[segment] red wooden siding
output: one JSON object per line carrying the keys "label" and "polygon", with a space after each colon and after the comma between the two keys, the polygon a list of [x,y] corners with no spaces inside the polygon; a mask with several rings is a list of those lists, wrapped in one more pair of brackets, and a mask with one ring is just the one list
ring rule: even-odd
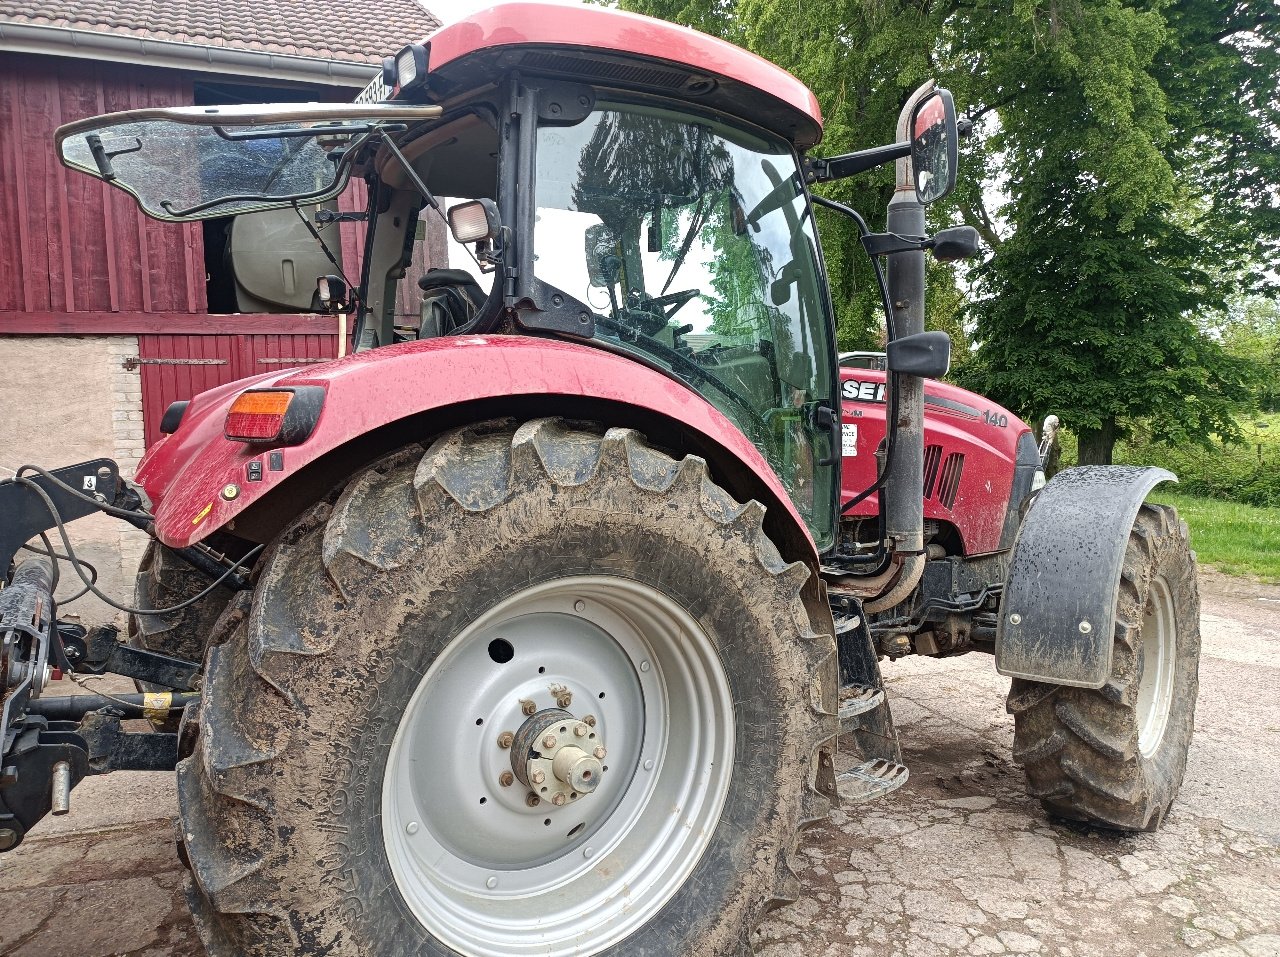
{"label": "red wooden siding", "polygon": [[162,224],[145,218],[127,194],[63,167],[54,156],[53,133],[60,124],[102,112],[189,104],[194,99],[190,77],[183,72],[24,54],[0,54],[0,213],[10,228],[0,230],[0,316],[7,312],[155,312],[197,314],[206,310],[203,250],[200,226]]}
{"label": "red wooden siding", "polygon": [[159,426],[164,412],[173,401],[184,400],[213,387],[249,376],[336,358],[337,337],[320,335],[246,335],[222,336],[165,334],[139,336],[139,362],[142,382],[144,439],[148,447],[160,437]]}

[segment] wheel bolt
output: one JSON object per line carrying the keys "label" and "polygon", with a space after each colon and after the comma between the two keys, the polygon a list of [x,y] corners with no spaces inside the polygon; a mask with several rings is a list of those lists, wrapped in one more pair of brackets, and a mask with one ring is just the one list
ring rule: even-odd
{"label": "wheel bolt", "polygon": [[535,714],[537,707],[533,701],[529,699],[520,699],[519,703],[523,714],[529,716]]}
{"label": "wheel bolt", "polygon": [[597,720],[594,715],[586,715],[582,720],[584,724],[590,727],[595,727],[597,723]]}
{"label": "wheel bolt", "polygon": [[574,728],[574,735],[580,738],[585,737],[588,732],[588,728],[586,724],[582,723],[578,723]]}
{"label": "wheel bolt", "polygon": [[497,743],[500,748],[504,749],[508,749],[512,746],[514,739],[514,734],[509,731],[504,731],[498,736]]}
{"label": "wheel bolt", "polygon": [[545,773],[540,770],[535,770],[530,777],[530,779],[534,785],[540,785],[544,783],[545,779]]}
{"label": "wheel bolt", "polygon": [[572,694],[566,690],[556,694],[556,702],[558,707],[562,709],[568,709],[572,703]]}
{"label": "wheel bolt", "polygon": [[598,760],[603,760],[606,755],[606,749],[602,746],[597,746],[593,752],[593,756]]}
{"label": "wheel bolt", "polygon": [[557,738],[553,735],[549,734],[542,739],[542,745],[544,749],[549,749],[554,748],[557,742]]}
{"label": "wheel bolt", "polygon": [[514,782],[514,774],[510,771],[503,771],[499,778],[499,784],[503,787],[510,787]]}
{"label": "wheel bolt", "polygon": [[552,801],[553,805],[557,806],[561,806],[565,804],[566,798],[563,793],[558,793],[553,796]]}
{"label": "wheel bolt", "polygon": [[532,808],[538,806],[541,800],[539,796],[533,792],[529,792],[526,797],[526,805]]}

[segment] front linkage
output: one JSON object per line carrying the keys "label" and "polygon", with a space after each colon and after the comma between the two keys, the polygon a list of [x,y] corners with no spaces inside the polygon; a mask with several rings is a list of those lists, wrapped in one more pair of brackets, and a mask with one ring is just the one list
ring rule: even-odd
{"label": "front linkage", "polygon": [[[199,697],[200,665],[122,645],[114,626],[91,629],[57,620],[54,557],[40,554],[13,563],[24,542],[103,507],[136,515],[132,522],[145,528],[148,519],[135,488],[120,481],[115,463],[102,458],[29,479],[21,477],[0,482],[0,512],[6,519],[0,530],[0,567],[13,570],[0,594],[0,851],[12,850],[44,815],[68,813],[71,790],[86,776],[118,770],[174,770],[178,752],[178,734],[124,731],[121,720],[139,718],[162,719]],[[67,672],[94,675],[116,674],[172,690],[147,694],[44,696],[48,683]],[[215,560],[201,553],[192,563],[202,568]]]}

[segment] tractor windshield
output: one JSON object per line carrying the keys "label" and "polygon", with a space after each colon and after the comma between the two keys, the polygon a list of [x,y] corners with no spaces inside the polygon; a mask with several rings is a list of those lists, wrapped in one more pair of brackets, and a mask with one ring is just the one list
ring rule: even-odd
{"label": "tractor windshield", "polygon": [[766,457],[807,519],[821,548],[830,534],[835,467],[818,464],[831,457],[829,430],[819,424],[818,407],[831,401],[834,352],[813,227],[794,154],[788,145],[712,121],[650,107],[609,104],[577,126],[540,128],[537,149],[535,253],[538,278],[589,304],[597,314],[595,334],[678,375],[734,421]]}

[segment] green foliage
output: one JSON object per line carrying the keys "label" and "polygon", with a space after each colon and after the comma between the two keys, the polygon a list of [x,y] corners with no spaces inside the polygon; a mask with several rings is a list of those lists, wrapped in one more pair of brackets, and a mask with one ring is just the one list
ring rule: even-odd
{"label": "green foliage", "polygon": [[1180,516],[1189,526],[1191,543],[1200,564],[1214,567],[1226,574],[1255,576],[1265,582],[1280,582],[1280,508],[1253,506],[1183,494],[1180,486],[1162,485],[1149,496],[1152,501],[1174,505]]}
{"label": "green foliage", "polygon": [[1251,376],[1250,390],[1253,406],[1267,412],[1280,411],[1280,308],[1275,301],[1254,297],[1231,303],[1227,310],[1212,326],[1212,331],[1220,337],[1224,350],[1245,365]]}
{"label": "green foliage", "polygon": [[1129,438],[1116,446],[1116,461],[1128,464],[1154,465],[1168,469],[1180,478],[1179,491],[1187,494],[1260,506],[1280,507],[1280,415],[1250,417],[1241,424],[1239,442],[1200,444],[1171,444],[1155,441],[1149,429],[1137,427]]}

